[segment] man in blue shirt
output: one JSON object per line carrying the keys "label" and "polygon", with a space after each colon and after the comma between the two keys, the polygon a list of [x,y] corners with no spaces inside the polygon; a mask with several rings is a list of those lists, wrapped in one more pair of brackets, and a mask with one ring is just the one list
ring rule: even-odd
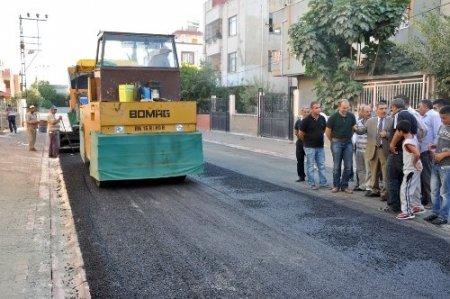
{"label": "man in blue shirt", "polygon": [[433,110],[433,103],[429,100],[421,100],[417,110],[422,118],[423,122],[427,128],[427,133],[423,139],[420,150],[420,159],[422,163],[423,167],[421,174],[421,204],[428,208],[431,208],[431,191],[430,187],[431,175],[431,168],[432,164],[431,153],[428,148],[428,144],[434,144],[439,129],[442,124],[441,119],[439,113]]}

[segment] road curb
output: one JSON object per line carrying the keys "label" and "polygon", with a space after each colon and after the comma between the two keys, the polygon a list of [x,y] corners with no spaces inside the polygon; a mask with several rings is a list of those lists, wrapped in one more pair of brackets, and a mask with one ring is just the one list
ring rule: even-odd
{"label": "road curb", "polygon": [[84,268],[84,264],[79,244],[73,217],[64,179],[60,165],[59,159],[49,159],[47,156],[43,164],[49,170],[53,169],[56,171],[48,171],[51,209],[51,249],[52,281],[53,285],[52,292],[52,297],[57,299],[70,298],[90,299],[91,295]]}

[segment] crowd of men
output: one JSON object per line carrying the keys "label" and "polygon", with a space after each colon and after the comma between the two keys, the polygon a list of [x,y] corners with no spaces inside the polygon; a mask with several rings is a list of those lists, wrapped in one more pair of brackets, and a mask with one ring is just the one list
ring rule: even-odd
{"label": "crowd of men", "polygon": [[[443,99],[420,101],[416,110],[410,107],[410,99],[404,95],[398,95],[392,101],[389,108],[386,101],[379,101],[374,107],[360,104],[357,117],[350,110],[350,103],[344,99],[339,101],[337,111],[328,118],[322,114],[320,102],[315,101],[301,110],[301,116],[295,124],[294,131],[297,137],[296,148],[298,182],[305,181],[309,187],[315,190],[322,188],[331,189],[332,193],[343,192],[351,194],[355,191],[363,191],[367,197],[377,197],[387,203],[385,210],[397,213],[397,219],[412,219],[417,214],[423,213],[430,208],[432,212],[424,219],[436,225],[447,224],[450,210],[449,200],[450,194],[450,101]],[[333,159],[333,177],[331,186],[327,181],[325,174],[324,136],[328,139]],[[348,183],[355,180],[355,185],[352,190]],[[314,177],[317,171],[318,180]]]}

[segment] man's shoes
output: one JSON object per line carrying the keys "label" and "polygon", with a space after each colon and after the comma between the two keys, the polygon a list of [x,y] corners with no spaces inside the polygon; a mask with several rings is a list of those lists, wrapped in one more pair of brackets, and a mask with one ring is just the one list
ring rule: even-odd
{"label": "man's shoes", "polygon": [[423,218],[425,221],[431,222],[438,218],[439,217],[435,214],[431,214]]}
{"label": "man's shoes", "polygon": [[313,190],[317,190],[320,188],[315,185],[312,185],[311,188]]}
{"label": "man's shoes", "polygon": [[438,217],[430,223],[433,223],[431,224],[438,225],[447,224],[448,222],[447,220],[440,217]]}
{"label": "man's shoes", "polygon": [[380,193],[378,193],[371,191],[367,191],[365,194],[366,197],[380,197]]}
{"label": "man's shoes", "polygon": [[432,209],[432,203],[430,202],[426,204],[425,203],[424,208],[428,210]]}
{"label": "man's shoes", "polygon": [[325,185],[319,185],[319,188],[324,189],[328,189],[329,187],[329,185],[327,184],[323,184]]}
{"label": "man's shoes", "polygon": [[331,190],[332,193],[336,193],[339,192],[339,188],[337,187],[333,187]]}
{"label": "man's shoes", "polygon": [[343,189],[343,193],[344,192],[348,194],[353,194],[353,192],[349,187],[345,187],[347,188]]}
{"label": "man's shoes", "polygon": [[297,182],[301,182],[305,181],[305,177],[300,177],[295,181]]}
{"label": "man's shoes", "polygon": [[402,212],[396,216],[397,219],[402,220],[406,220],[415,218],[414,214],[409,214],[406,212]]}
{"label": "man's shoes", "polygon": [[36,148],[30,148],[32,149],[28,149],[31,151],[37,151]]}
{"label": "man's shoes", "polygon": [[358,186],[354,188],[353,191],[366,191],[362,189]]}

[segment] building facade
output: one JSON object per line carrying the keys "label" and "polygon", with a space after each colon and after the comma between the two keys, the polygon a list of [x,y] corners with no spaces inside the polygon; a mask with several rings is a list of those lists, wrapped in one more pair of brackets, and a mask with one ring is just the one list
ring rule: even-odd
{"label": "building facade", "polygon": [[[294,111],[299,107],[308,105],[311,101],[317,99],[313,89],[314,83],[314,79],[305,75],[305,68],[296,58],[291,56],[289,52],[287,43],[289,38],[287,29],[308,11],[308,1],[300,0],[270,0],[270,14],[272,21],[274,31],[280,32],[281,37],[280,46],[273,51],[279,51],[281,57],[283,57],[278,64],[273,64],[272,73],[275,76],[285,76],[296,79],[298,89],[297,94],[298,97],[294,103]],[[417,34],[417,30],[413,27],[413,20],[421,18],[426,12],[440,13],[446,15],[450,15],[450,0],[411,0],[409,5],[405,13],[403,21],[399,27],[397,34],[391,39],[397,43],[406,43]],[[429,79],[420,73],[417,77],[423,76],[423,82],[418,84],[428,85],[425,81]],[[385,80],[393,80],[396,75],[391,75]],[[426,94],[430,94],[429,85],[426,88]],[[384,78],[371,78],[380,81],[384,81]],[[369,81],[369,77],[363,79]]]}
{"label": "building facade", "polygon": [[203,33],[199,29],[199,24],[194,22],[189,22],[186,29],[183,28],[174,32],[177,50],[178,58],[180,65],[183,63],[200,66],[200,63],[204,60],[203,49]]}
{"label": "building facade", "polygon": [[272,92],[287,92],[289,87],[287,77],[273,77],[271,73],[272,61],[280,58],[271,52],[281,43],[281,36],[273,32],[270,21],[270,1],[266,0],[209,0],[204,3],[205,45],[205,54],[207,61],[213,64],[220,72],[221,86],[257,85],[270,87]]}

